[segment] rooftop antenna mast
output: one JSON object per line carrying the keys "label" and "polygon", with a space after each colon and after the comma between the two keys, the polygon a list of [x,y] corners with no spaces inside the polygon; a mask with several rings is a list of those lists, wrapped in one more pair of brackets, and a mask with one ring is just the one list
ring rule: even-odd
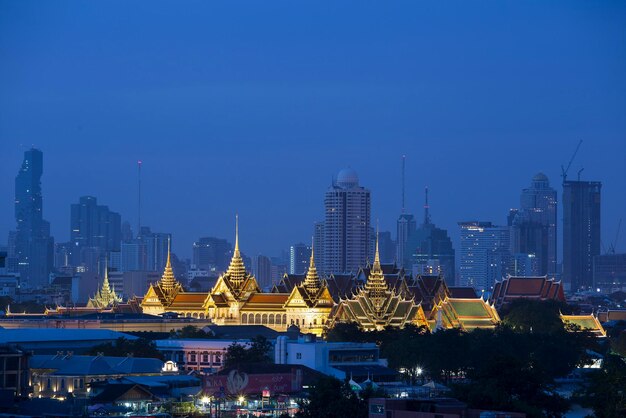
{"label": "rooftop antenna mast", "polygon": [[141,234],[141,171],[142,161],[138,159],[137,163],[138,175],[138,223],[137,236],[139,237]]}
{"label": "rooftop antenna mast", "polygon": [[424,214],[424,224],[427,225],[431,223],[431,221],[429,211],[428,192],[428,188],[426,185],[425,190],[425,195]]}
{"label": "rooftop antenna mast", "polygon": [[405,159],[406,155],[402,155],[401,172],[401,188],[402,186],[401,195],[402,204],[401,213],[404,214],[405,212]]}
{"label": "rooftop antenna mast", "polygon": [[[561,164],[562,175],[561,175],[563,179],[563,183],[565,183],[567,178],[567,173],[570,168],[575,157],[583,141],[580,139],[578,144],[567,166],[567,168],[564,168]],[[578,174],[580,178],[580,170]]]}

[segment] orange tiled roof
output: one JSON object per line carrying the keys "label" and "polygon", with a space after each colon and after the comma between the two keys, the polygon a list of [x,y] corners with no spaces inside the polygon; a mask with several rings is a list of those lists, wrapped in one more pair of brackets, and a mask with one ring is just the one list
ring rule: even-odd
{"label": "orange tiled roof", "polygon": [[173,300],[170,306],[181,305],[188,306],[197,305],[202,306],[208,294],[201,292],[181,292],[176,295]]}
{"label": "orange tiled roof", "polygon": [[290,294],[282,293],[255,293],[250,296],[246,304],[262,303],[263,304],[284,304],[287,300]]}

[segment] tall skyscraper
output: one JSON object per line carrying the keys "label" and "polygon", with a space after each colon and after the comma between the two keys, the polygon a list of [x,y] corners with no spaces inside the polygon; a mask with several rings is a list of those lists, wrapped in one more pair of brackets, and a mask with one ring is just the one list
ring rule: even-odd
{"label": "tall skyscraper", "polygon": [[405,261],[406,245],[409,238],[416,231],[416,222],[413,215],[405,213],[406,208],[405,201],[405,155],[402,156],[401,175],[401,214],[397,221],[396,248],[396,259],[398,267],[410,267],[410,265],[405,265]]}
{"label": "tall skyscraper", "polygon": [[556,251],[557,245],[556,226],[557,206],[556,191],[550,187],[548,178],[541,172],[533,177],[530,188],[523,189],[520,199],[520,210],[512,210],[509,216],[509,225],[511,229],[511,250],[513,254],[533,255],[537,266],[538,275],[554,275],[556,271]]}
{"label": "tall skyscraper", "polygon": [[601,198],[601,182],[573,181],[564,181],[563,186],[563,279],[572,291],[593,286],[593,258],[600,254]]}
{"label": "tall skyscraper", "polygon": [[233,251],[233,246],[225,239],[210,237],[203,237],[193,243],[193,257],[192,262],[197,268],[209,271],[213,271],[219,274],[227,270]]}
{"label": "tall skyscraper", "polygon": [[359,266],[365,266],[370,252],[370,210],[371,204],[370,191],[359,185],[359,180],[356,172],[349,167],[340,171],[336,179],[328,190],[325,195],[324,252],[324,267],[326,272],[333,273],[356,272]]}
{"label": "tall skyscraper", "polygon": [[397,263],[399,267],[410,268],[410,264],[405,264],[405,255],[407,251],[407,242],[410,236],[414,235],[416,230],[416,222],[414,216],[415,215],[402,213],[397,221],[397,229],[396,250]]}
{"label": "tall skyscraper", "polygon": [[93,270],[93,265],[86,265],[88,257],[85,253],[89,253],[100,252],[104,258],[112,251],[120,251],[121,240],[121,218],[120,214],[109,210],[108,206],[97,204],[97,199],[92,196],[83,196],[79,198],[79,203],[71,205],[70,234],[70,240],[73,246],[71,264],[77,266],[82,264],[87,266],[89,270]]}
{"label": "tall skyscraper", "polygon": [[289,274],[303,274],[307,271],[311,252],[311,247],[303,243],[298,243],[291,246],[290,245],[289,265]]}
{"label": "tall skyscraper", "polygon": [[490,222],[482,222],[472,221],[470,222],[460,222],[461,233],[460,276],[458,282],[461,286],[473,286],[476,290],[489,292],[495,281],[501,279],[506,275],[508,266],[510,262],[510,253],[509,249],[510,235],[508,226],[495,226]]}
{"label": "tall skyscraper", "polygon": [[122,272],[133,271],[162,271],[166,265],[168,252],[168,240],[171,240],[171,234],[167,233],[155,233],[151,231],[149,227],[142,226],[138,237],[128,241],[122,242],[121,246],[120,263],[120,268]]}
{"label": "tall skyscraper", "polygon": [[317,221],[314,225],[313,245],[315,249],[314,256],[314,261],[318,271],[321,273],[325,273],[324,258],[324,230],[325,230],[323,221]]}
{"label": "tall skyscraper", "polygon": [[409,234],[403,255],[403,266],[414,274],[436,275],[441,274],[449,284],[454,284],[455,276],[455,251],[447,231],[436,226],[431,219],[428,198],[428,190],[426,187],[425,191],[424,212],[424,216],[422,224],[411,233]]}
{"label": "tall skyscraper", "polygon": [[32,287],[47,285],[53,264],[53,240],[50,236],[50,224],[43,219],[43,204],[41,184],[41,177],[43,173],[43,154],[39,149],[32,148],[24,153],[24,159],[15,181],[15,214],[17,225],[14,244],[14,255],[17,260],[18,270],[21,276],[21,281]]}
{"label": "tall skyscraper", "polygon": [[266,256],[262,255],[257,256],[253,257],[253,264],[252,269],[259,285],[263,289],[267,290],[271,289],[273,284],[272,277],[272,263],[270,258]]}

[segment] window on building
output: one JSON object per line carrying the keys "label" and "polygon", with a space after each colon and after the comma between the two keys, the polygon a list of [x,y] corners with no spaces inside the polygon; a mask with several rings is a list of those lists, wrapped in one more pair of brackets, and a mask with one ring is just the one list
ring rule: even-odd
{"label": "window on building", "polygon": [[191,354],[190,356],[190,360],[191,362],[195,362],[196,360],[196,354]]}
{"label": "window on building", "polygon": [[298,352],[297,354],[296,352],[296,359],[302,359],[302,353]]}

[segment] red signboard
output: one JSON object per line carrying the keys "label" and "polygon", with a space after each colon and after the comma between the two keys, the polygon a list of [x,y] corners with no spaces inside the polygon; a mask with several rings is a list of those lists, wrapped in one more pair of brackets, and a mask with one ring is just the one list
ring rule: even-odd
{"label": "red signboard", "polygon": [[268,391],[272,394],[299,392],[302,388],[302,380],[300,370],[295,370],[291,373],[261,374],[250,374],[236,370],[232,370],[226,375],[213,375],[205,376],[204,381],[204,392],[213,395],[218,392],[223,392],[227,395],[261,395],[264,391]]}

